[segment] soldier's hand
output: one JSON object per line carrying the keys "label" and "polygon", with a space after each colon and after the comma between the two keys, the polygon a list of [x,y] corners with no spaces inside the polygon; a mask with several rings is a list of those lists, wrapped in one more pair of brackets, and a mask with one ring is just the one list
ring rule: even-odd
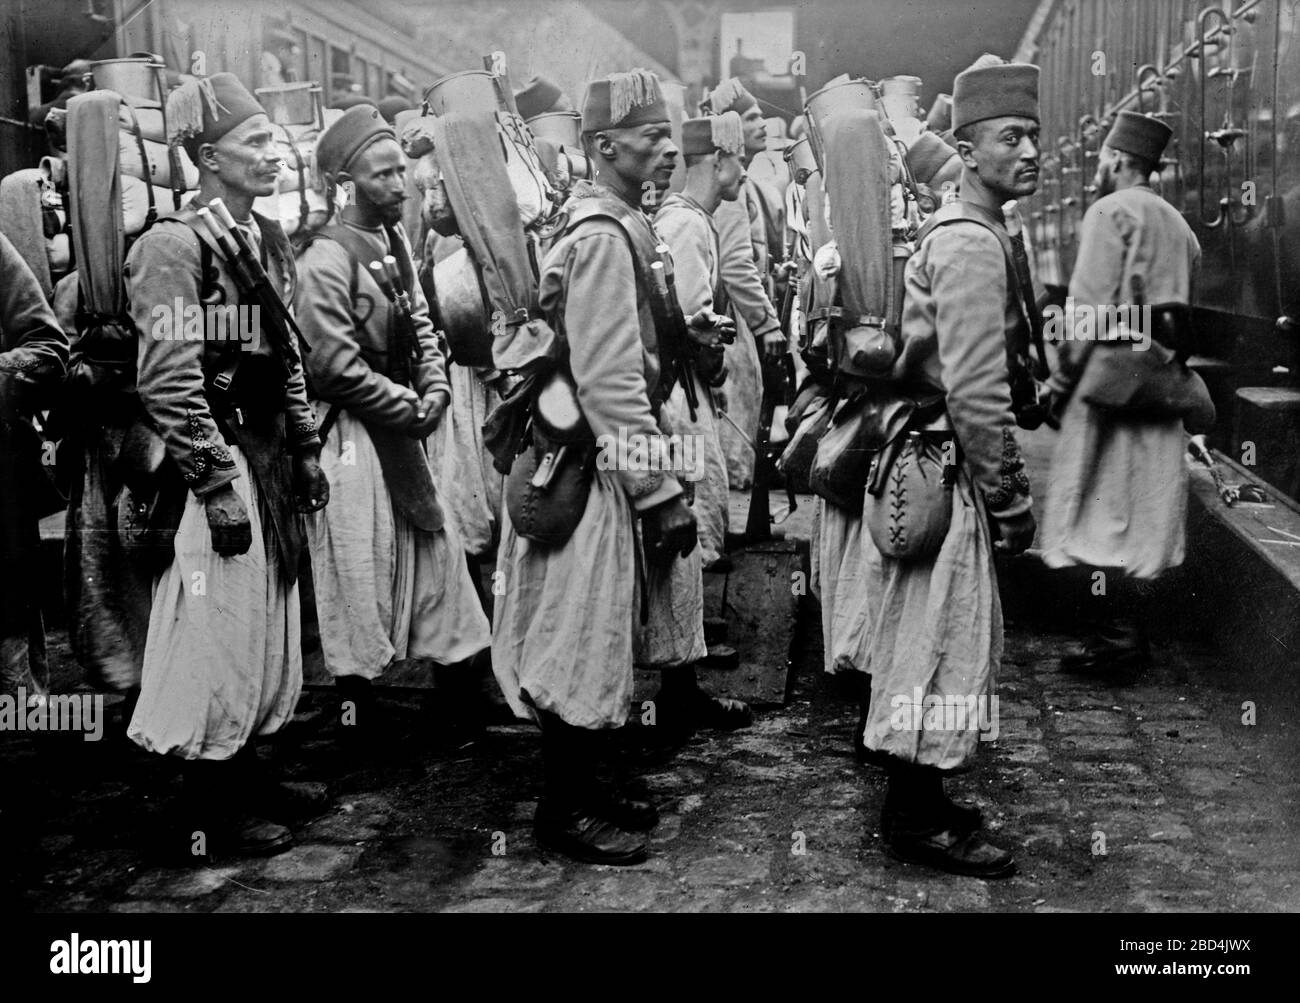
{"label": "soldier's hand", "polygon": [[690,334],[693,340],[706,347],[716,347],[720,345],[733,343],[735,336],[735,322],[731,318],[717,314],[708,309],[702,309],[688,318],[687,322]]}
{"label": "soldier's hand", "polygon": [[0,401],[6,414],[30,416],[37,410],[38,385],[35,380],[23,373],[0,368]]}
{"label": "soldier's hand", "polygon": [[1014,555],[1022,553],[1028,549],[1033,542],[1036,531],[1036,522],[1030,510],[1019,515],[1005,518],[994,517],[993,525],[997,535],[993,549]]}
{"label": "soldier's hand", "polygon": [[294,462],[294,487],[300,512],[307,513],[321,510],[328,504],[330,493],[328,478],[321,467],[318,452],[312,451],[298,456]]}
{"label": "soldier's hand", "polygon": [[697,529],[695,515],[680,496],[653,509],[644,517],[643,526],[648,558],[666,563],[676,556],[686,557],[697,545]]}
{"label": "soldier's hand", "polygon": [[206,514],[212,537],[213,548],[217,554],[223,557],[237,556],[248,552],[252,542],[252,533],[248,510],[240,497],[229,484],[204,497]]}
{"label": "soldier's hand", "polygon": [[436,429],[449,403],[450,396],[445,389],[435,389],[426,393],[417,406],[416,418],[406,431],[412,438],[424,439]]}
{"label": "soldier's hand", "polygon": [[785,334],[777,327],[763,336],[763,353],[767,359],[776,360],[787,351],[787,343]]}

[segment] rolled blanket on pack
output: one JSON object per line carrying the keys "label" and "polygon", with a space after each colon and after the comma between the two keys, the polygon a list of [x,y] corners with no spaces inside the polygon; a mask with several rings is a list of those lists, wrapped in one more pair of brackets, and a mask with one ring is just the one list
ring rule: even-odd
{"label": "rolled blanket on pack", "polygon": [[50,248],[46,239],[42,217],[41,193],[44,175],[40,168],[16,171],[0,179],[0,229],[25,261],[36,277],[43,293],[48,301],[53,291],[53,278],[51,273]]}
{"label": "rolled blanket on pack", "polygon": [[831,226],[842,260],[838,281],[844,316],[832,345],[833,357],[840,359],[841,369],[852,376],[877,376],[889,371],[897,351],[898,322],[895,289],[899,276],[895,271],[891,203],[892,188],[891,159],[895,154],[875,111],[853,109],[831,115],[823,125],[826,190],[830,206]]}
{"label": "rolled blanket on pack", "polygon": [[128,176],[121,176],[122,215],[125,235],[132,238],[144,229],[150,204],[150,190],[152,187],[153,205],[157,213],[162,214],[172,210],[172,192],[170,188],[147,185],[144,181]]}
{"label": "rolled blanket on pack", "polygon": [[504,318],[504,329],[494,323],[498,333],[484,332],[492,341],[491,353],[497,370],[516,370],[555,351],[556,335],[538,315],[537,290],[514,186],[503,159],[496,115],[447,113],[428,123],[449,201],[461,233],[480,269],[492,312]]}
{"label": "rolled blanket on pack", "polygon": [[121,98],[114,92],[100,90],[73,97],[68,103],[69,181],[71,221],[84,307],[95,314],[119,315],[124,305],[124,288],[122,278],[125,244],[122,204],[121,176],[113,166],[119,164],[119,143],[122,136],[118,121]]}
{"label": "rolled blanket on pack", "polygon": [[134,105],[128,108],[125,103],[119,113],[119,123],[124,130],[133,131],[132,113],[139,126],[142,138],[152,143],[165,144],[166,138],[162,108],[142,108]]}
{"label": "rolled blanket on pack", "polygon": [[[139,145],[131,129],[123,129],[120,144],[120,167],[122,174],[152,183],[156,187],[170,188],[171,184],[171,169],[167,145],[146,140],[142,141],[148,164],[147,169],[142,162]],[[198,171],[180,145],[176,149],[182,166],[185,191],[195,190],[198,186]]]}

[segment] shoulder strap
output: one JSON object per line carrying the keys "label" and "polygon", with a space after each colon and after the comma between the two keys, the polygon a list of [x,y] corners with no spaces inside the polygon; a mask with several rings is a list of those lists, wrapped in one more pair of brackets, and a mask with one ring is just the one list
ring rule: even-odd
{"label": "shoulder strap", "polygon": [[351,266],[349,285],[349,308],[357,300],[359,289],[359,270],[361,266],[360,258],[364,255],[371,253],[370,249],[364,246],[359,237],[338,224],[332,224],[312,233],[301,244],[303,250],[322,239],[330,239],[342,246],[348,256]]}
{"label": "shoulder strap", "polygon": [[986,210],[971,203],[958,200],[942,207],[934,213],[918,231],[916,242],[918,248],[932,232],[940,227],[962,221],[972,222],[982,226],[996,237],[1003,251],[1007,274],[1008,290],[1015,296],[1021,314],[1036,338],[1041,336],[1042,323],[1035,297],[1028,275],[1022,275],[1017,263],[1011,236]]}
{"label": "shoulder strap", "polygon": [[657,293],[650,269],[651,264],[658,259],[653,242],[653,233],[648,224],[642,228],[634,218],[633,211],[622,203],[612,199],[589,198],[580,200],[571,211],[563,232],[570,233],[580,223],[593,218],[607,218],[617,223],[624,235],[634,260],[634,272],[649,304],[656,332],[657,347],[661,358],[661,365],[673,337],[674,323],[669,314],[669,304]]}

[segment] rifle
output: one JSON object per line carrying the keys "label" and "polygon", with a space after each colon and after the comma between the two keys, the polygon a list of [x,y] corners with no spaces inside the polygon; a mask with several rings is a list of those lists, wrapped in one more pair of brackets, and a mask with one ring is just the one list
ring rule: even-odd
{"label": "rifle", "polygon": [[401,377],[405,377],[406,386],[415,386],[415,368],[421,360],[419,341],[413,318],[411,298],[408,291],[404,287],[396,258],[392,255],[385,255],[381,260],[371,261],[368,267],[377,284],[394,308],[395,330],[396,337],[390,361],[390,371]]}
{"label": "rifle", "polygon": [[691,341],[684,316],[677,295],[672,262],[667,244],[660,244],[655,247],[660,260],[651,263],[650,268],[657,292],[666,309],[668,348],[670,374],[665,384],[670,391],[673,379],[679,380],[682,385],[691,421],[696,422],[699,402],[695,379],[694,361],[691,352]]}
{"label": "rifle", "polygon": [[[771,429],[776,407],[787,402],[787,390],[793,383],[793,358],[787,353],[776,359],[761,358],[763,393],[760,411],[760,419],[755,448],[755,466],[745,532],[746,543],[751,543],[770,539],[772,520],[769,491],[775,470],[775,457],[771,449]],[[792,492],[788,492],[790,496],[790,511],[793,512],[797,504]]]}
{"label": "rifle", "polygon": [[311,351],[292,315],[273,286],[257,255],[220,198],[214,198],[207,207],[197,209],[196,216],[222,251],[243,301],[247,300],[258,307],[260,317],[265,319],[264,329],[287,364],[294,358],[293,350],[295,345],[305,354]]}

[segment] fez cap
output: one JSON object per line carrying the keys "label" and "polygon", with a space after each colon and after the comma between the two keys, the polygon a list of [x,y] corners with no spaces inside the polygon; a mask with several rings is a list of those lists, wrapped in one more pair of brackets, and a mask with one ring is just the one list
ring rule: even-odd
{"label": "fez cap", "polygon": [[739,115],[732,110],[721,115],[687,119],[682,122],[682,156],[705,156],[715,153],[740,154],[744,147],[744,131]]}
{"label": "fez cap", "polygon": [[396,95],[390,95],[380,100],[377,107],[382,117],[391,124],[395,123],[398,114],[413,108],[412,104],[406,98]]}
{"label": "fez cap", "polygon": [[624,73],[617,73],[588,83],[582,111],[582,131],[590,132],[619,128],[630,128],[653,123],[670,122],[670,114],[656,75],[648,70],[638,68]]}
{"label": "fez cap", "polygon": [[928,185],[931,181],[950,160],[959,155],[948,143],[933,133],[923,131],[908,151],[905,159],[916,181]]}
{"label": "fez cap", "polygon": [[548,112],[572,110],[572,105],[563,92],[555,83],[545,77],[535,76],[514,95],[515,103],[520,117],[526,120]]}
{"label": "fez cap", "polygon": [[315,152],[315,167],[319,175],[335,175],[342,171],[348,170],[358,156],[375,141],[385,138],[396,139],[395,131],[372,104],[354,106],[346,110],[341,118],[327,129],[320,137]]}
{"label": "fez cap", "polygon": [[705,102],[716,116],[728,111],[733,111],[742,116],[758,105],[757,101],[742,84],[739,79],[733,77],[723,80],[709,95]]}
{"label": "fez cap", "polygon": [[969,69],[958,75],[954,85],[952,125],[954,131],[984,120],[1005,117],[1022,117],[1039,121],[1038,85],[1039,81],[1039,67],[1029,64],[1009,63]]}
{"label": "fez cap", "polygon": [[934,103],[929,110],[926,120],[927,128],[933,133],[940,133],[951,127],[952,117],[952,95],[941,93],[936,96]]}
{"label": "fez cap", "polygon": [[169,143],[188,142],[197,145],[215,142],[248,119],[259,114],[266,114],[265,110],[233,73],[223,72],[212,76],[192,79],[173,90],[168,97],[166,109]]}
{"label": "fez cap", "polygon": [[1132,111],[1120,111],[1104,145],[1133,155],[1153,164],[1158,164],[1172,132],[1169,126],[1159,120]]}

